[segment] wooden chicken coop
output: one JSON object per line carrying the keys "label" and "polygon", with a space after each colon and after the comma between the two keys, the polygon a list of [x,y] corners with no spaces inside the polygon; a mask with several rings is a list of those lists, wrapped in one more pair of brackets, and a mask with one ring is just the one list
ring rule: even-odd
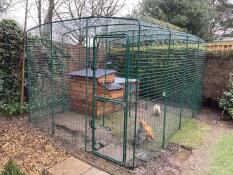
{"label": "wooden chicken coop", "polygon": [[[72,111],[83,113],[85,113],[86,107],[87,104],[88,106],[88,114],[91,115],[92,111],[92,88],[93,72],[91,68],[87,69],[85,69],[69,73],[69,81],[70,85],[69,87],[71,102],[71,107]],[[96,71],[96,95],[112,99],[122,98],[124,95],[124,88],[123,86],[119,84],[114,82],[115,78],[116,70],[98,69]],[[104,114],[108,114],[113,112],[116,110],[114,104],[109,102],[105,102],[97,101],[96,104],[96,116],[99,116]]]}

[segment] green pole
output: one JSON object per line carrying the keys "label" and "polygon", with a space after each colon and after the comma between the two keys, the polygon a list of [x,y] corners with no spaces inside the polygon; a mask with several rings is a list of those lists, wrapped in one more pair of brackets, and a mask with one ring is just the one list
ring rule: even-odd
{"label": "green pole", "polygon": [[[167,113],[166,115],[167,111],[167,93],[169,89],[168,90],[168,85],[166,82],[166,86],[165,88],[166,92],[163,92],[164,104],[164,116],[163,120],[164,118],[163,123],[163,136],[162,145],[163,149],[165,147],[166,135],[166,127]],[[172,30],[168,29],[169,33],[169,40],[168,55],[168,62],[167,66],[169,67],[170,63],[171,51],[171,31]],[[169,79],[168,73],[166,74],[167,82]]]}
{"label": "green pole", "polygon": [[181,101],[180,105],[181,103],[180,109],[179,122],[179,131],[181,128],[182,119],[183,105],[183,92],[180,93],[182,93],[181,96]]}
{"label": "green pole", "polygon": [[194,112],[195,111],[197,111],[199,107],[198,108],[199,104],[197,103],[199,103],[197,99],[198,84],[197,82],[198,78],[197,69],[197,61],[199,58],[199,42],[200,38],[198,41],[197,54],[197,58],[196,56],[194,67],[195,65],[195,71],[194,76],[195,74],[195,79],[194,83],[195,83],[193,87],[194,87],[193,94],[193,111],[192,118],[193,118],[195,117]]}
{"label": "green pole", "polygon": [[124,119],[124,137],[123,154],[123,162],[126,162],[126,157],[127,141],[127,135],[128,119],[128,91],[129,87],[128,89],[129,79],[129,74],[130,58],[130,41],[129,37],[125,34],[127,48],[126,46],[126,73],[125,90],[125,96],[124,98],[125,102]]}
{"label": "green pole", "polygon": [[52,113],[52,134],[54,134],[54,123],[55,125],[54,116],[54,102],[55,104],[54,97],[54,63],[55,59],[54,61],[53,50],[52,35],[52,23],[49,25],[51,25],[50,28],[50,52],[51,64],[52,62],[51,67],[51,83],[52,95],[51,93],[52,97],[52,109],[51,107]]}
{"label": "green pole", "polygon": [[183,108],[185,96],[185,93],[184,93],[186,90],[186,85],[184,76],[186,72],[185,70],[186,68],[186,63],[187,59],[186,61],[187,58],[186,58],[188,54],[188,48],[187,50],[188,46],[188,35],[186,35],[186,49],[185,47],[186,51],[186,56],[184,60],[185,66],[182,65],[182,71],[183,83],[182,81],[183,86],[181,94],[181,100],[180,105],[181,103],[180,109],[179,124],[179,130],[181,129],[182,119]]}
{"label": "green pole", "polygon": [[[106,97],[106,75],[107,69],[106,65],[108,52],[107,50],[108,48],[108,39],[106,36],[105,43],[105,56],[104,60],[105,58],[104,63],[105,76],[104,85],[104,97]],[[105,106],[106,106],[104,102],[104,108],[103,113],[102,124],[104,128],[105,126]],[[108,28],[106,25],[106,29],[105,33],[108,33]],[[107,25],[108,23],[107,18],[106,20]]]}
{"label": "green pole", "polygon": [[[199,72],[198,76],[199,76],[197,84],[198,84],[198,96],[199,94],[198,98],[199,96],[198,103],[197,109],[198,107],[197,111],[199,112],[201,108],[202,99],[201,96],[201,87],[200,89],[201,85],[201,81],[200,80],[202,79],[202,75],[201,77]],[[200,44],[200,39],[198,39],[198,48],[197,57],[199,61]],[[198,71],[197,69],[196,72]]]}
{"label": "green pole", "polygon": [[64,85],[65,87],[64,74],[64,50],[63,52],[64,48],[64,44],[63,43],[64,43],[64,39],[62,35],[62,113],[63,112],[64,112],[65,98],[65,89]]}
{"label": "green pole", "polygon": [[31,100],[31,89],[30,80],[31,82],[30,77],[30,62],[29,64],[30,56],[30,51],[28,47],[28,40],[27,35],[28,35],[26,32],[26,40],[25,38],[26,42],[26,53],[27,69],[27,74],[28,78],[27,76],[28,82],[27,80],[28,84],[28,97],[29,97],[28,99],[29,103],[28,107],[29,113],[28,117],[28,121],[31,122],[32,120],[31,111],[32,113],[31,108],[32,107]]}
{"label": "green pole", "polygon": [[96,67],[96,43],[97,37],[95,36],[93,40],[93,62],[92,60],[93,67],[92,65],[93,69],[93,73],[92,90],[92,120],[91,124],[92,130],[92,151],[96,150],[95,149],[96,142],[95,137],[95,119],[96,113],[95,115],[96,109],[96,96],[95,98],[96,94],[96,77],[95,73]]}
{"label": "green pole", "polygon": [[140,21],[138,21],[138,33],[137,50],[137,59],[136,76],[136,92],[135,96],[136,94],[135,101],[135,112],[134,127],[134,131],[133,152],[133,163],[132,167],[134,168],[135,167],[135,163],[136,147],[135,143],[136,141],[136,131],[137,127],[136,129],[137,123],[137,112],[138,104],[138,100],[139,86],[138,88],[139,82],[139,68],[140,52],[140,42],[141,26]]}
{"label": "green pole", "polygon": [[164,104],[164,111],[163,126],[163,134],[162,147],[164,148],[165,147],[166,135],[166,119],[167,115],[166,117],[167,107],[167,96],[166,92],[163,92]]}
{"label": "green pole", "polygon": [[85,139],[85,151],[87,151],[87,135],[88,119],[88,80],[89,82],[88,78],[87,73],[88,75],[89,58],[90,54],[89,56],[88,37],[88,17],[86,20],[86,37],[85,35],[86,39],[86,92],[85,96],[86,94],[85,105],[86,105],[85,110],[85,131],[84,135]]}

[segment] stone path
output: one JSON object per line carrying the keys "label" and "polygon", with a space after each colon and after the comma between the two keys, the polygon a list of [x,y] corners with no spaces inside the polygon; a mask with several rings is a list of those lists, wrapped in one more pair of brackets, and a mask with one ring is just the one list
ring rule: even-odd
{"label": "stone path", "polygon": [[109,174],[98,169],[84,162],[73,157],[70,157],[64,161],[58,164],[57,164],[49,169],[48,172],[51,175],[109,175]]}
{"label": "stone path", "polygon": [[181,166],[181,175],[205,175],[209,173],[209,171],[211,164],[210,156],[212,148],[216,145],[221,137],[226,134],[232,131],[233,129],[233,125],[232,121],[221,121],[221,115],[216,113],[216,112],[212,113],[211,111],[207,109],[208,110],[203,110],[201,114],[199,116],[200,121],[204,122],[205,123],[209,126],[209,130],[205,138],[203,145],[201,146],[197,149],[192,151],[192,154],[188,160]]}

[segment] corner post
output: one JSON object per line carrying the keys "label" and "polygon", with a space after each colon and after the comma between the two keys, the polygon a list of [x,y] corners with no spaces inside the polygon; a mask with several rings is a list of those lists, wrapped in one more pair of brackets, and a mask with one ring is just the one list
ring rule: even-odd
{"label": "corner post", "polygon": [[52,31],[53,31],[52,28],[53,23],[50,23],[50,51],[51,67],[51,83],[52,95],[51,93],[52,99],[52,106],[51,110],[52,110],[51,114],[52,122],[51,120],[52,124],[51,122],[52,127],[51,125],[52,129],[52,134],[54,134],[55,128],[54,129],[55,121],[54,117],[55,113],[54,108],[55,99],[54,95],[55,97],[54,88],[54,61],[55,63],[53,52],[53,41],[52,36],[53,38]]}
{"label": "corner post", "polygon": [[167,96],[166,92],[163,92],[164,104],[164,109],[163,124],[163,136],[162,140],[163,138],[162,143],[162,148],[166,147],[165,146],[166,138],[166,125],[167,115],[166,117],[167,109]]}

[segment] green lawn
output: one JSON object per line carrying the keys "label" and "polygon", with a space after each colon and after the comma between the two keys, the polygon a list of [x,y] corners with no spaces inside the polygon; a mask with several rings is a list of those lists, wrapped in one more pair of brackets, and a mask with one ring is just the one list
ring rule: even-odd
{"label": "green lawn", "polygon": [[205,124],[200,122],[200,121],[194,119],[192,120],[191,120],[181,128],[181,130],[176,133],[171,139],[170,142],[172,143],[176,143],[185,146],[195,149],[202,145],[205,137],[208,130],[208,126]]}
{"label": "green lawn", "polygon": [[212,154],[210,155],[211,157],[212,162],[210,170],[208,174],[211,175],[232,175],[233,173],[233,132],[232,132],[228,134],[223,136],[224,137],[220,138],[219,142],[216,144],[211,152]]}

